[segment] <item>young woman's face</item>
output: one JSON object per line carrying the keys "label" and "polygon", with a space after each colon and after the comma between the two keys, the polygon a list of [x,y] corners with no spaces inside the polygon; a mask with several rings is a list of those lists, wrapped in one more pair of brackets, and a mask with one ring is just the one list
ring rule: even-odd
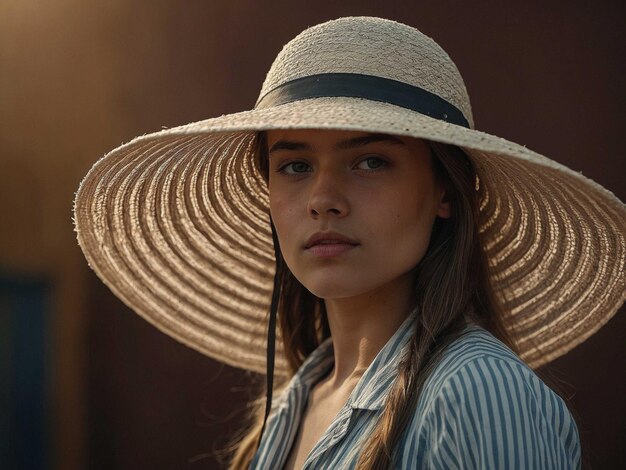
{"label": "young woman's face", "polygon": [[[284,259],[295,277],[316,296],[323,298],[343,298],[368,293],[407,276],[422,258],[427,248],[435,217],[449,217],[450,207],[444,199],[443,185],[436,182],[429,149],[423,141],[411,138],[361,132],[321,130],[268,130],[270,209]],[[327,232],[342,236],[345,240],[335,240]],[[321,235],[321,240],[310,242],[316,233]]]}

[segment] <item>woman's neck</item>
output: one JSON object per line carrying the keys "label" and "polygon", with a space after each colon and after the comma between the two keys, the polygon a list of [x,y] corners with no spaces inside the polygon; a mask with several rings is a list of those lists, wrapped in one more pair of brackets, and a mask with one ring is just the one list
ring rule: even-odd
{"label": "woman's neck", "polygon": [[343,298],[325,299],[326,310],[334,348],[335,365],[325,385],[330,388],[340,389],[346,382],[351,382],[360,377],[375,358],[378,353],[393,335],[409,314],[413,306],[413,272],[407,274],[373,291],[355,297]]}

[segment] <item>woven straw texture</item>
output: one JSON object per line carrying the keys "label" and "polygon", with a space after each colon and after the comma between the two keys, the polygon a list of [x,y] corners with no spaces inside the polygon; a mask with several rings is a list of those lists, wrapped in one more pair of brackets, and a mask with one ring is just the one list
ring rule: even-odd
{"label": "woven straw texture", "polygon": [[[274,268],[267,186],[252,164],[255,139],[258,130],[285,128],[311,128],[367,131],[409,136],[458,145],[473,159],[480,177],[481,216],[480,230],[484,233],[496,291],[506,310],[505,324],[520,349],[522,358],[535,368],[569,351],[604,325],[623,303],[626,296],[624,265],[626,242],[626,208],[613,194],[575,171],[518,145],[488,134],[440,121],[394,105],[355,98],[322,97],[223,116],[143,136],[110,152],[95,164],[82,183],[75,199],[75,221],[78,241],[92,269],[129,306],[162,331],[202,353],[234,366],[264,373],[267,323]],[[286,81],[318,73],[358,73],[390,78],[424,88],[454,104],[472,124],[470,101],[459,72],[445,52],[429,38],[409,26],[376,18],[344,18],[309,28],[284,47],[267,75],[260,97]],[[277,341],[276,374],[287,374],[279,336]]]}

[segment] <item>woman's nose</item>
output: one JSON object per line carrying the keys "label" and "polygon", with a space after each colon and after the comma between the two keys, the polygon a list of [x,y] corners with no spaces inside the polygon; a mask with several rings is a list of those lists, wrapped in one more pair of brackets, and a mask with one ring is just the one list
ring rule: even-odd
{"label": "woman's nose", "polygon": [[349,214],[349,205],[346,192],[347,192],[346,183],[340,176],[329,171],[319,171],[314,177],[310,189],[307,211],[314,218],[327,216],[344,217]]}

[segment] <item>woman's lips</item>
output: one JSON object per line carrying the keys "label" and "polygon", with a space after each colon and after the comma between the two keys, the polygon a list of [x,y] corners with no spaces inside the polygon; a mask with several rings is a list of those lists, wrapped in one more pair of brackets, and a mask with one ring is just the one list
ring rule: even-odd
{"label": "woman's lips", "polygon": [[314,245],[304,250],[314,256],[323,258],[336,256],[346,252],[353,249],[359,245],[338,242],[336,243],[322,243]]}
{"label": "woman's lips", "polygon": [[328,230],[326,231],[319,231],[311,235],[305,244],[305,252],[313,256],[321,258],[325,258],[337,256],[349,251],[360,245],[357,241],[339,232]]}
{"label": "woman's lips", "polygon": [[312,234],[306,242],[303,248],[307,249],[319,244],[343,244],[358,245],[357,241],[338,232],[333,231],[329,230],[330,231],[318,232]]}

